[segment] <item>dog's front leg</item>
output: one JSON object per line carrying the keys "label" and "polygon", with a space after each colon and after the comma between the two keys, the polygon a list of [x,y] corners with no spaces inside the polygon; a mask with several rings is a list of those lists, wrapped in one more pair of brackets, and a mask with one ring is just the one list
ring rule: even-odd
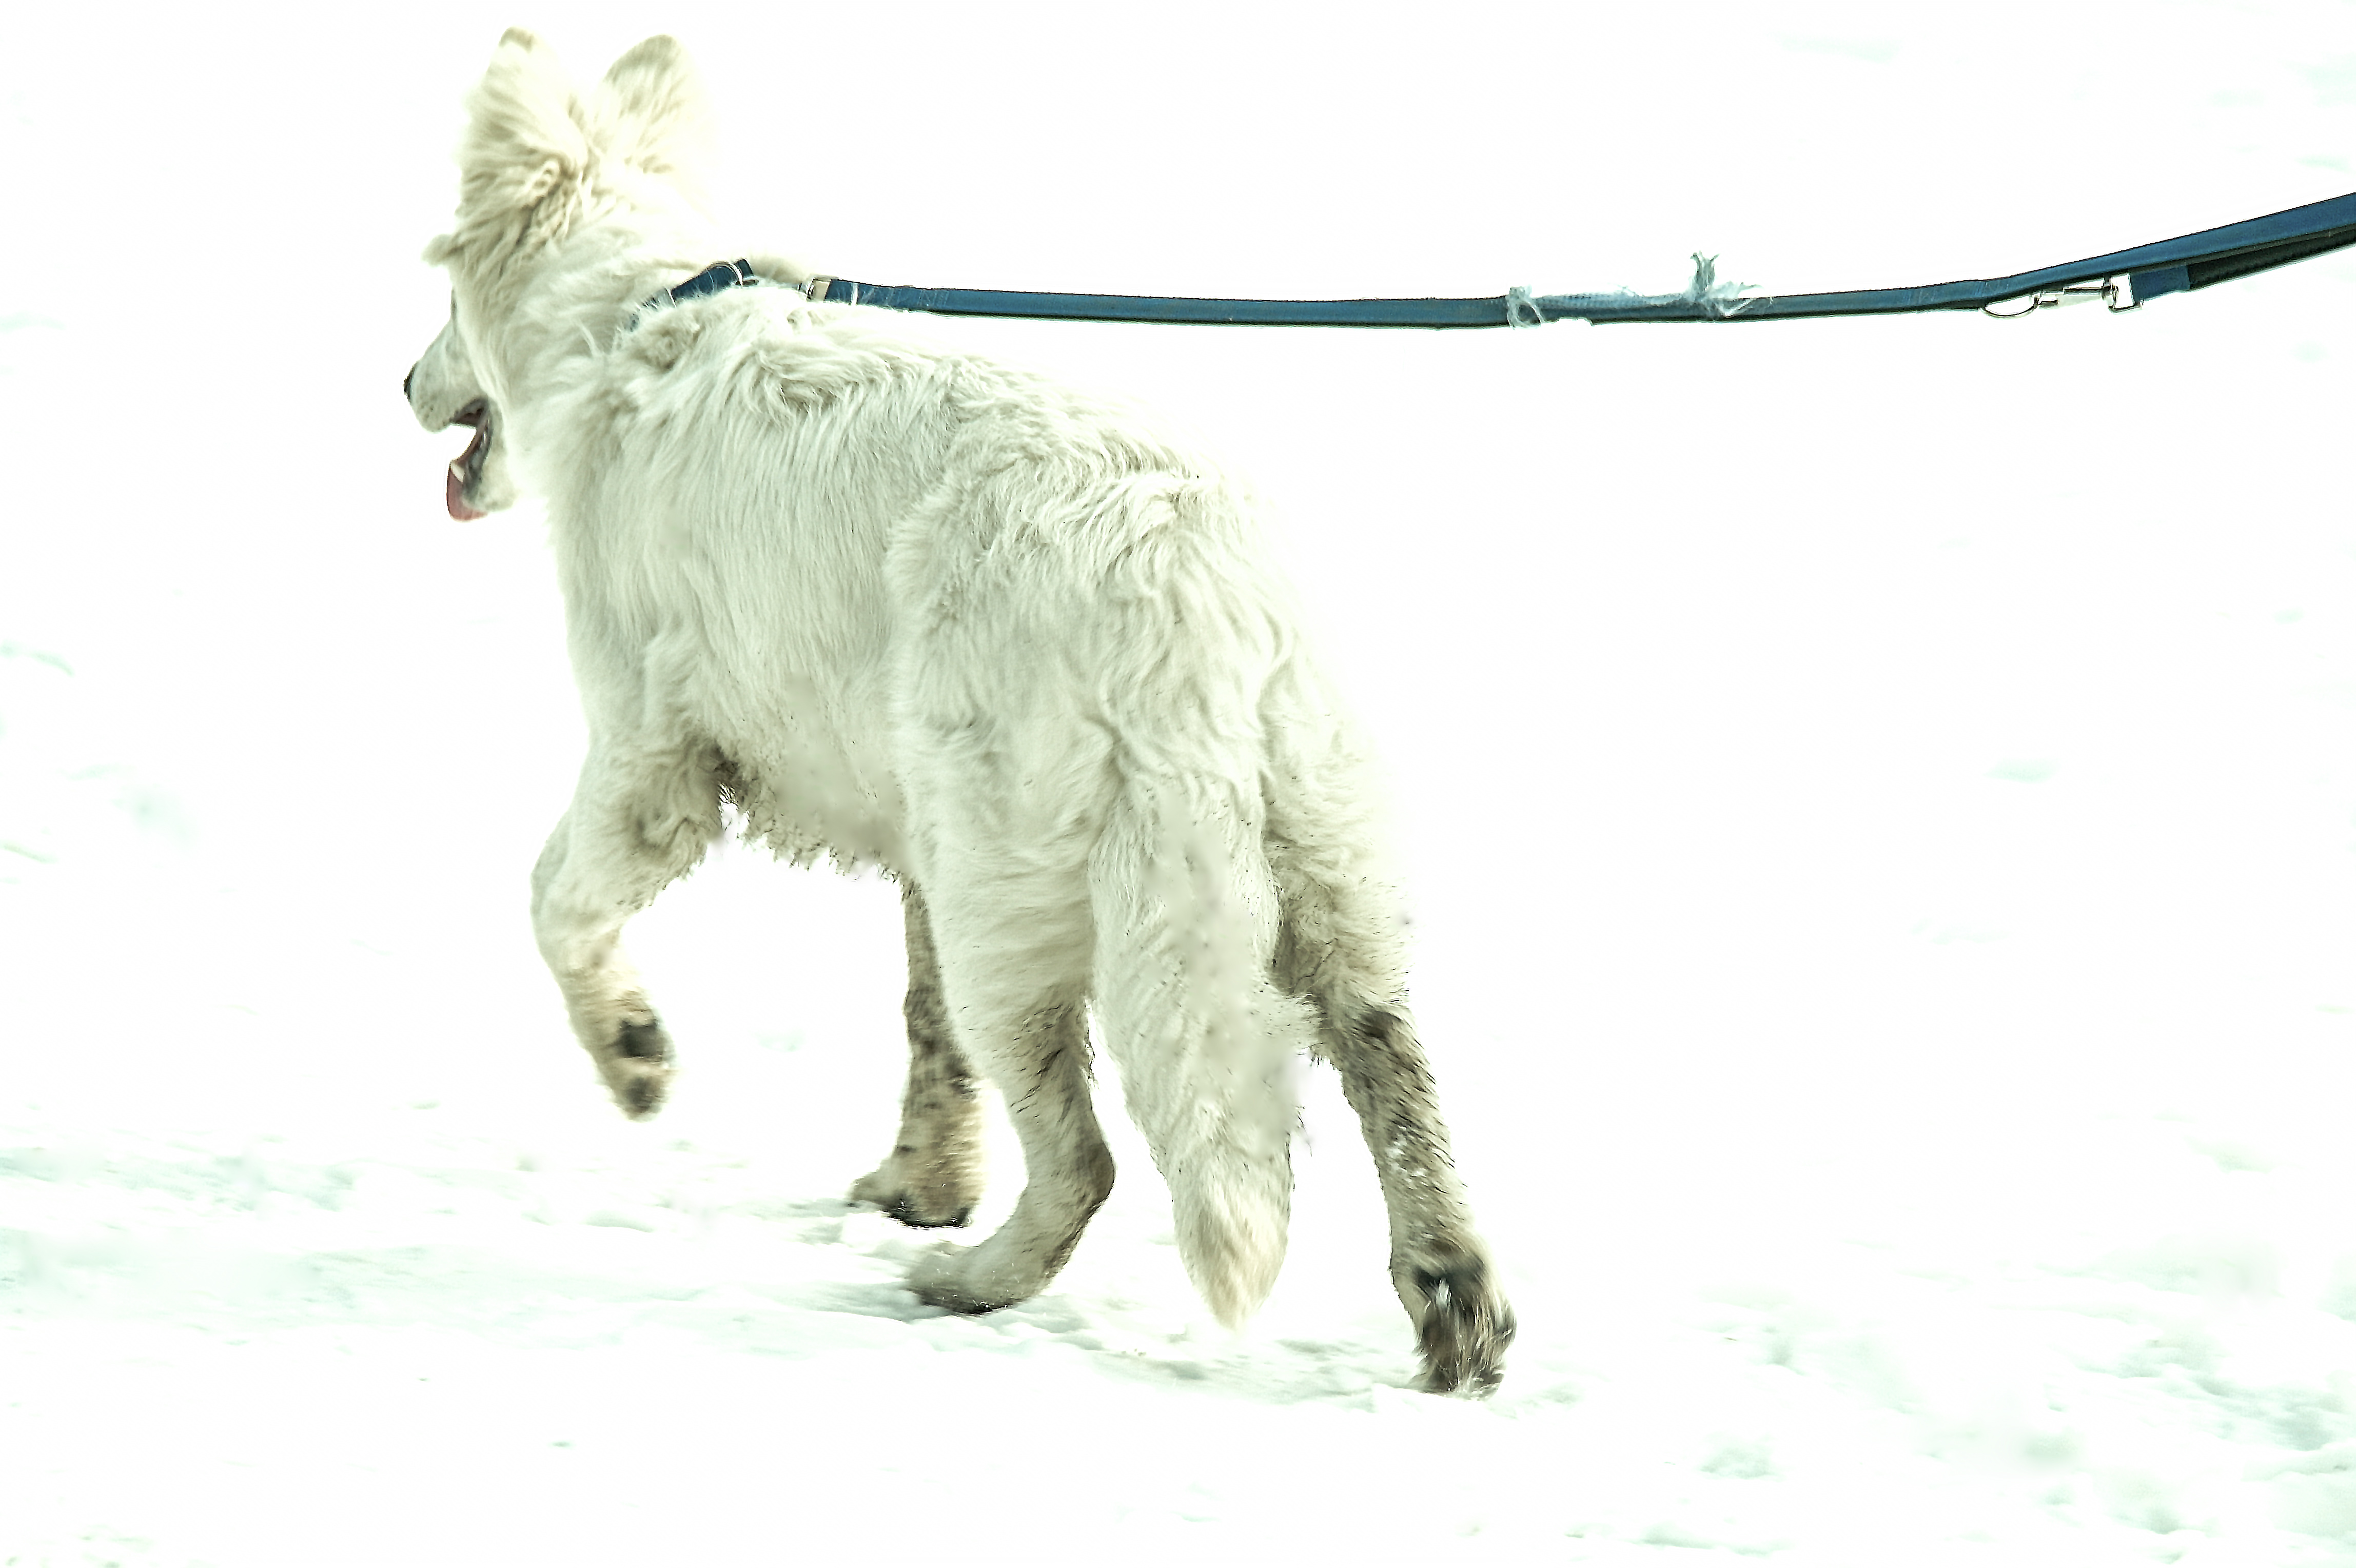
{"label": "dog's front leg", "polygon": [[904,1013],[910,1052],[910,1064],[900,1129],[885,1162],[854,1184],[850,1196],[855,1201],[874,1204],[903,1223],[918,1227],[963,1226],[982,1189],[979,1079],[954,1038],[943,996],[941,976],[926,904],[916,882],[904,876],[901,883],[908,971]]}
{"label": "dog's front leg", "polygon": [[570,807],[547,843],[534,872],[532,915],[539,947],[562,991],[573,1029],[625,1114],[642,1119],[660,1108],[670,1074],[673,1050],[637,973],[619,945],[620,928],[666,886],[695,865],[720,831],[719,791],[711,758],[692,747],[644,751],[594,746]]}

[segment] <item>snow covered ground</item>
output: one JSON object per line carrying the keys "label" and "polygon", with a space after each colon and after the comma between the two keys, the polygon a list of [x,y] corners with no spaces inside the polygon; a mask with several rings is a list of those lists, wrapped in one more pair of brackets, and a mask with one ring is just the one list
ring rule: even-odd
{"label": "snow covered ground", "polygon": [[[1937,281],[2089,254],[2356,189],[2356,5],[1447,8],[849,6],[391,11],[303,21],[14,18],[0,66],[0,428],[12,494],[0,521],[0,1565],[716,1564],[918,1560],[2322,1565],[2356,1560],[2356,527],[2348,482],[2356,256],[2315,261],[2136,313],[1427,335],[967,324],[977,341],[1152,399],[1215,435],[1281,499],[1288,553],[1397,772],[1419,888],[1418,996],[1468,1177],[1524,1326],[1504,1391],[1485,1406],[1416,1396],[1369,1165],[1329,1076],[1310,1079],[1292,1262],[1248,1332],[1221,1332],[1185,1287],[1157,1178],[1104,1085],[1122,1184],[1050,1294],[976,1321],[923,1310],[897,1282],[925,1236],[841,1199],[891,1137],[902,1056],[894,892],[721,850],[634,932],[686,1059],[672,1109],[643,1127],[615,1115],[570,1036],[524,928],[524,875],[567,793],[581,739],[536,516],[452,524],[439,501],[453,439],[417,432],[395,387],[443,316],[442,281],[412,259],[450,211],[457,99],[509,20],[540,27],[584,72],[666,27],[701,51],[728,124],[732,181],[773,242],[870,280],[1270,295],[1676,287],[1697,246],[1769,291]],[[1012,1199],[1020,1156],[1001,1143],[989,1226]]]}

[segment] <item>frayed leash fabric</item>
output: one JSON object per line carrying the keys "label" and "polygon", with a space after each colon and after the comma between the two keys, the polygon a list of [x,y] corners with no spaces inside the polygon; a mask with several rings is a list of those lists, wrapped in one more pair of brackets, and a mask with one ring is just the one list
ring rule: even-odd
{"label": "frayed leash fabric", "polygon": [[2009,275],[1911,287],[1777,295],[1750,294],[1747,285],[1719,281],[1715,258],[1696,254],[1693,278],[1677,295],[1641,295],[1631,292],[1538,295],[1521,286],[1492,297],[1312,300],[1255,300],[1037,293],[876,285],[833,277],[814,278],[805,289],[810,299],[945,314],[1122,322],[1407,328],[1525,328],[1569,318],[1601,324],[1682,321],[1742,322],[1815,317],[1894,314],[2020,306],[1991,314],[2028,314],[2043,306],[2095,297],[2120,310],[2165,295],[2201,288],[2356,243],[2356,192],[2352,194],[2104,255]]}
{"label": "frayed leash fabric", "polygon": [[629,325],[632,330],[646,312],[714,294],[732,287],[751,286],[764,283],[747,260],[716,263],[695,275],[639,303]]}

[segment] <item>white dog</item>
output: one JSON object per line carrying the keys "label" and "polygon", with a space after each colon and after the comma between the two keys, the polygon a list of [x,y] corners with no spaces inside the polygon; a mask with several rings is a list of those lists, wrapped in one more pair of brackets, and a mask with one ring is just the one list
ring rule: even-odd
{"label": "white dog", "polygon": [[664,1098],[672,1047],[617,940],[623,922],[696,863],[721,830],[723,800],[786,857],[882,865],[904,891],[912,1070],[895,1148],[851,1193],[914,1226],[961,1225],[978,1194],[976,1068],[1001,1089],[1023,1147],[1029,1180],[1008,1222],[977,1247],[937,1249],[910,1282],[924,1301],[975,1313],[1028,1299],[1055,1277],[1114,1179],[1088,1093],[1090,1009],[1174,1201],[1180,1254],[1203,1297],[1229,1324],[1262,1301],[1282,1261],[1290,1200],[1289,1061],[1305,1048],[1337,1066],[1378,1168],[1391,1223],[1393,1282],[1419,1335],[1428,1389],[1485,1393],[1496,1385],[1515,1322],[1469,1215],[1404,995],[1401,902],[1379,835],[1365,751],[1312,662],[1243,485],[1133,411],[913,335],[905,315],[807,301],[792,263],[756,258],[753,286],[669,293],[725,252],[692,195],[706,121],[699,84],[670,38],[648,39],[581,93],[531,35],[509,31],[471,100],[456,225],[426,252],[454,281],[453,317],[405,383],[423,425],[475,427],[446,483],[450,513],[470,519],[532,491],[545,498],[591,743],[573,799],[534,871],[533,923],[579,1035],[625,1112],[648,1116]]}

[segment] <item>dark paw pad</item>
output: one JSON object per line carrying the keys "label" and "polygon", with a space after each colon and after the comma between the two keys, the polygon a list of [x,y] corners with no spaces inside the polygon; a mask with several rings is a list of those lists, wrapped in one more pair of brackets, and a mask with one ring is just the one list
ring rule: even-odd
{"label": "dark paw pad", "polygon": [[659,1107],[664,1098],[666,1086],[660,1079],[648,1077],[627,1081],[620,1087],[619,1093],[623,1110],[635,1119],[648,1115]]}
{"label": "dark paw pad", "polygon": [[914,1197],[904,1195],[884,1205],[884,1212],[892,1219],[910,1228],[963,1228],[969,1223],[971,1214],[971,1205],[959,1207],[943,1215],[938,1215],[919,1206]]}
{"label": "dark paw pad", "polygon": [[659,1023],[651,1020],[644,1023],[624,1023],[612,1041],[593,1052],[600,1072],[620,1110],[633,1119],[644,1119],[658,1111],[665,1099],[673,1055],[670,1042]]}
{"label": "dark paw pad", "polygon": [[659,1022],[650,1020],[643,1023],[626,1023],[622,1026],[619,1036],[613,1048],[616,1055],[624,1058],[668,1063],[672,1055],[670,1043]]}

